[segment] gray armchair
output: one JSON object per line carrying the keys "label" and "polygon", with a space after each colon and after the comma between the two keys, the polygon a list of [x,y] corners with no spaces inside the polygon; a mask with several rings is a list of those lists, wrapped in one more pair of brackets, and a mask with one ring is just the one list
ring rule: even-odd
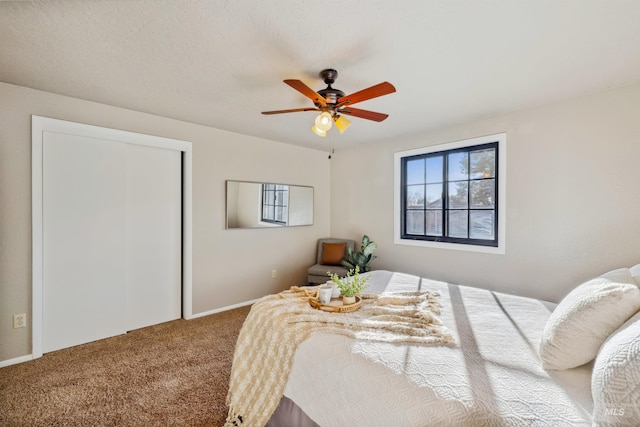
{"label": "gray armchair", "polygon": [[[347,275],[348,270],[340,265],[340,261],[349,247],[355,250],[355,241],[347,239],[331,238],[318,239],[316,264],[309,268],[308,273],[308,283],[314,285],[324,283],[330,279],[327,273],[329,271],[341,277]],[[341,251],[344,247],[344,252]]]}

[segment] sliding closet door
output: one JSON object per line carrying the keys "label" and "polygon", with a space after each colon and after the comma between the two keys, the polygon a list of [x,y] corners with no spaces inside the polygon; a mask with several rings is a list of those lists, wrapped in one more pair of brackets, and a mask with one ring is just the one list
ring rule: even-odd
{"label": "sliding closet door", "polygon": [[43,151],[43,351],[47,352],[126,332],[125,307],[121,302],[126,299],[126,260],[123,255],[126,250],[125,206],[126,144],[72,135],[45,132]]}
{"label": "sliding closet door", "polygon": [[181,316],[182,238],[181,198],[182,172],[180,151],[61,133],[44,132],[43,141],[43,353],[124,333],[134,329],[176,319]]}
{"label": "sliding closet door", "polygon": [[127,329],[131,330],[179,318],[181,314],[181,239],[181,152],[138,145],[129,145],[127,152],[127,252],[126,256],[127,268]]}

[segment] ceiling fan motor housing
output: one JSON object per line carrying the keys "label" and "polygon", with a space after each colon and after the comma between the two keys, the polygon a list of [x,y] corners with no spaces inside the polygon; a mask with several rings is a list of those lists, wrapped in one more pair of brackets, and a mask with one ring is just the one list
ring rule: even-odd
{"label": "ceiling fan motor housing", "polygon": [[325,98],[328,104],[336,104],[338,99],[344,97],[345,93],[340,90],[332,88],[331,86],[335,81],[337,79],[338,73],[335,69],[323,69],[318,75],[323,79],[324,83],[328,85],[328,87],[324,89],[316,92]]}
{"label": "ceiling fan motor housing", "polygon": [[342,91],[337,89],[331,88],[331,85],[327,88],[316,92],[325,98],[327,102],[327,104],[336,104],[338,99],[342,97],[346,94]]}

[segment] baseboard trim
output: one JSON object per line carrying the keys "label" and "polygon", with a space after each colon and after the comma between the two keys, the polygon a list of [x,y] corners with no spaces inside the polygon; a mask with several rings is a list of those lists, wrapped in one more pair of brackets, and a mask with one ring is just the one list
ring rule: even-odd
{"label": "baseboard trim", "polygon": [[[253,304],[259,300],[259,299],[252,300],[236,304],[219,308],[204,312],[194,314],[189,317],[185,317],[185,319],[189,320],[214,314]],[[29,361],[34,359],[33,354],[22,356],[16,358],[0,361],[0,368]]]}
{"label": "baseboard trim", "polygon": [[28,355],[22,356],[2,361],[0,361],[0,368],[29,361],[34,359],[32,355],[30,354]]}
{"label": "baseboard trim", "polygon": [[185,319],[189,320],[214,314],[222,312],[249,305],[253,304],[259,300],[259,299],[252,300],[236,304],[219,308],[204,312],[194,314],[189,317],[185,317]]}

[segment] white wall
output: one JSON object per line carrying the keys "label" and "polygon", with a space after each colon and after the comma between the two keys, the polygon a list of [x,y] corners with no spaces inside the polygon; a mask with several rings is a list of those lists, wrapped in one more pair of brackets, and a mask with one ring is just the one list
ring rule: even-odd
{"label": "white wall", "polygon": [[[31,328],[12,329],[12,314],[28,313],[29,326],[31,317],[31,114],[189,141],[193,142],[193,310],[195,314],[244,302],[306,282],[306,269],[315,262],[316,240],[329,234],[329,162],[324,152],[237,134],[193,124],[7,84],[0,82],[0,361],[21,357],[31,353]],[[261,181],[313,186],[315,190],[315,221],[313,226],[246,230],[225,230],[225,183],[227,179],[246,181]],[[278,279],[271,279],[272,269],[278,269]]]}
{"label": "white wall", "polygon": [[302,187],[289,187],[289,198],[288,221],[288,225],[292,226],[296,226],[313,222],[313,191],[308,188]]}
{"label": "white wall", "polygon": [[237,227],[242,228],[253,228],[261,226],[261,186],[257,184],[251,185],[239,185],[238,192],[237,214],[238,222]]}
{"label": "white wall", "polygon": [[[194,314],[242,302],[301,283],[315,258],[315,239],[330,236],[359,239],[365,232],[380,245],[374,267],[409,272],[438,279],[557,301],[582,280],[610,269],[640,262],[640,198],[636,183],[640,182],[640,84],[547,106],[447,128],[436,132],[336,152],[330,163],[325,153],[128,110],[0,83],[0,361],[30,354],[30,328],[12,329],[11,316],[16,313],[31,313],[31,114],[192,141],[193,145],[194,275]],[[508,133],[507,186],[507,239],[505,256],[393,245],[393,152],[502,132]],[[225,230],[225,183],[225,179],[289,183],[315,187],[314,226],[249,230]],[[278,280],[271,280],[271,269],[278,269]]]}
{"label": "white wall", "polygon": [[[439,131],[337,152],[332,159],[331,214],[331,236],[360,239],[363,234],[367,234],[380,245],[373,267],[407,272],[447,281],[557,301],[583,280],[611,269],[640,263],[640,85],[634,85],[551,105],[450,127]],[[507,132],[507,174],[506,255],[497,255],[396,245],[393,241],[393,152],[498,133]]]}

